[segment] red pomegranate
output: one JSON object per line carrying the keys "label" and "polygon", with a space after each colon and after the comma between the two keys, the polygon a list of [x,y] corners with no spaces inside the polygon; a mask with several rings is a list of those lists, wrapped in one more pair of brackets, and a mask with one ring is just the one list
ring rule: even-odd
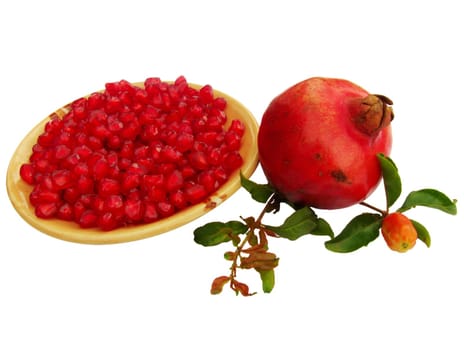
{"label": "red pomegranate", "polygon": [[372,193],[381,180],[381,170],[376,155],[382,153],[389,156],[391,148],[392,140],[390,122],[393,118],[390,100],[384,96],[370,94],[364,89],[349,81],[340,79],[315,77],[303,81],[291,87],[275,98],[270,104],[263,115],[258,136],[258,144],[261,166],[270,184],[284,197],[290,202],[322,209],[334,209],[343,208],[361,202]]}

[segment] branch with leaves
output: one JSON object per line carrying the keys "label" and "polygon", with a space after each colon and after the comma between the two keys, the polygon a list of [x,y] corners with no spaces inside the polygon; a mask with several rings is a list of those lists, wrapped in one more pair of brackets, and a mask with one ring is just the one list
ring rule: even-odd
{"label": "branch with leaves", "polygon": [[[325,242],[325,247],[329,250],[335,252],[352,252],[367,245],[379,236],[383,221],[391,212],[391,207],[396,203],[402,192],[402,186],[397,167],[391,158],[379,154],[378,158],[382,172],[386,201],[386,209],[381,209],[365,202],[359,204],[374,212],[364,212],[352,219],[336,237],[330,225],[325,219],[319,217],[312,208],[305,206],[301,207],[287,201],[281,196],[268,184],[258,184],[246,178],[241,175],[241,186],[248,191],[254,200],[265,205],[257,217],[241,217],[241,221],[212,222],[197,228],[194,232],[194,241],[204,246],[214,246],[225,243],[232,242],[233,250],[227,250],[224,254],[224,258],[231,263],[229,273],[215,278],[211,286],[211,294],[220,294],[227,283],[237,295],[250,296],[256,293],[250,291],[247,284],[238,280],[237,276],[239,269],[254,270],[260,275],[263,292],[268,293],[273,290],[275,283],[275,269],[278,265],[280,259],[275,254],[269,251],[269,238],[285,238],[293,241],[305,235],[329,236],[329,240]],[[403,203],[395,212],[403,213],[417,206],[422,206],[437,209],[452,215],[457,215],[456,200],[452,200],[440,191],[432,189],[422,189],[409,193]],[[280,211],[281,204],[289,205],[293,211],[280,226],[273,226],[265,224],[264,219],[267,213],[275,214]],[[417,233],[417,237],[429,247],[431,240],[430,235],[425,226],[416,221],[411,221]]]}

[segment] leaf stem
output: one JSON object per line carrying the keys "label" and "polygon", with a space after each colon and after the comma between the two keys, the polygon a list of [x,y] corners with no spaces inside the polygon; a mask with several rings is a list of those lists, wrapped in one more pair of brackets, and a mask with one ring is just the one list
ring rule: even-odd
{"label": "leaf stem", "polygon": [[369,204],[369,203],[362,201],[364,202],[360,202],[359,204],[375,211],[379,213],[383,216],[386,216],[388,213],[388,211],[385,211],[378,208],[374,206]]}

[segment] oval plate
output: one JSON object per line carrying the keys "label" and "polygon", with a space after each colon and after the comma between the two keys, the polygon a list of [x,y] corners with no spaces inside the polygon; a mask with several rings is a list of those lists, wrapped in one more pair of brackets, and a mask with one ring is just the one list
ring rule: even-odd
{"label": "oval plate", "polygon": [[[32,147],[37,141],[38,136],[43,132],[45,124],[49,121],[51,116],[63,117],[69,110],[69,104],[57,110],[34,127],[20,143],[12,157],[7,172],[7,189],[10,200],[16,210],[23,219],[39,231],[59,239],[78,243],[95,244],[106,244],[127,242],[146,238],[167,232],[188,223],[210,211],[227,199],[240,188],[240,171],[247,178],[253,174],[258,164],[257,140],[258,124],[250,111],[235,99],[220,91],[214,90],[214,97],[224,97],[227,101],[226,113],[228,119],[226,128],[233,119],[240,119],[246,127],[241,146],[240,153],[244,161],[243,165],[240,170],[235,171],[219,189],[206,200],[200,203],[184,209],[171,216],[149,224],[143,224],[118,228],[111,231],[103,231],[99,229],[83,229],[77,223],[55,219],[42,219],[37,217],[34,212],[34,208],[28,200],[33,187],[24,182],[19,175],[19,169],[23,163],[27,163],[32,152]],[[188,84],[198,90],[202,85]],[[143,87],[143,82],[133,84],[142,88]]]}

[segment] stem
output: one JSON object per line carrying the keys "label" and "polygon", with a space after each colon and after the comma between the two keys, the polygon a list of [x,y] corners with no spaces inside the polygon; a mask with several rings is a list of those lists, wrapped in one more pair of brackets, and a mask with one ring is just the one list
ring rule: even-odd
{"label": "stem", "polygon": [[388,212],[380,209],[365,202],[360,202],[359,204],[364,206],[377,212],[383,215],[384,216],[385,216],[389,213]]}
{"label": "stem", "polygon": [[[232,264],[230,268],[231,271],[230,276],[230,286],[234,291],[233,282],[236,276],[238,265],[238,260],[241,255],[246,244],[247,244],[254,233],[255,229],[259,229],[262,224],[262,220],[264,216],[273,206],[276,199],[276,195],[274,193],[267,202],[263,209],[260,213],[257,219],[251,222],[244,220],[248,225],[249,229],[244,239],[240,243],[237,247],[233,255]],[[257,244],[265,243],[261,241]]]}

